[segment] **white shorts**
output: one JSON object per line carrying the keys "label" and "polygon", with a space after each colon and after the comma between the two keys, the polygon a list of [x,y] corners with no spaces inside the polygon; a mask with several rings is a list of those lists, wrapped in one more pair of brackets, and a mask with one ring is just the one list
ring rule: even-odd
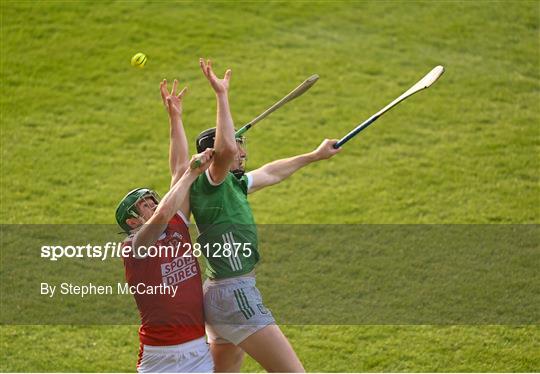
{"label": "white shorts", "polygon": [[237,345],[254,333],[271,324],[276,324],[271,312],[264,306],[261,295],[256,286],[256,282],[253,275],[215,280],[206,280],[203,287],[206,328],[209,343],[221,344],[232,343]]}
{"label": "white shorts", "polygon": [[140,373],[154,372],[169,373],[210,372],[214,372],[214,364],[205,337],[200,338],[182,344],[169,346],[156,346],[142,345],[141,359],[137,366],[137,371]]}

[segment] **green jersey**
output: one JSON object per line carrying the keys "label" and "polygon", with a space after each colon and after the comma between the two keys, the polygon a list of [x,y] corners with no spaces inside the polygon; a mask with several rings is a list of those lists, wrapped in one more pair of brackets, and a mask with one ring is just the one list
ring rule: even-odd
{"label": "green jersey", "polygon": [[249,177],[245,174],[240,180],[229,172],[224,181],[218,185],[213,184],[207,171],[198,177],[191,187],[190,196],[190,205],[200,234],[197,240],[206,263],[206,275],[211,278],[226,278],[246,274],[253,270],[259,259],[257,231],[251,208],[247,200],[247,193],[249,186]]}

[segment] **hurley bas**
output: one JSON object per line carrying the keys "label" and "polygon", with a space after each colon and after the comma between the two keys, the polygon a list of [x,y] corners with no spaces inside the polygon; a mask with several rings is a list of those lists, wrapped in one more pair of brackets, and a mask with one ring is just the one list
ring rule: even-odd
{"label": "hurley bas", "polygon": [[91,283],[80,285],[64,282],[59,285],[52,285],[48,283],[41,283],[40,288],[41,295],[46,295],[51,298],[55,296],[56,292],[62,295],[74,295],[83,298],[88,295],[113,295],[115,290],[117,295],[123,295],[128,294],[133,295],[137,294],[142,295],[169,295],[172,297],[176,296],[179,287],[174,285],[168,286],[163,284],[155,285],[148,285],[144,283],[139,283],[131,286],[127,283],[117,283],[115,288],[111,285],[98,285]]}

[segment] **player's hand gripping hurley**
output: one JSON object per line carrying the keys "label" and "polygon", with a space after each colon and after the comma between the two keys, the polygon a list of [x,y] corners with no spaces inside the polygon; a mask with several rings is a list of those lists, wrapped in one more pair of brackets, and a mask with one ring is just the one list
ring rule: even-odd
{"label": "player's hand gripping hurley", "polygon": [[382,115],[398,104],[414,94],[431,86],[444,72],[444,67],[440,65],[433,69],[425,76],[408,90],[385,107],[355,128],[333,145],[335,149],[340,147],[374,122]]}

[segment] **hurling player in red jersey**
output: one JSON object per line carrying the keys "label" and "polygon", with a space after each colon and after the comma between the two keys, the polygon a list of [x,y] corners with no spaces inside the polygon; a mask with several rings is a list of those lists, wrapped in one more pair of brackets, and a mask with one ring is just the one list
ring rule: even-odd
{"label": "hurling player in red jersey", "polygon": [[[134,295],[141,318],[141,325],[139,330],[140,348],[137,368],[138,372],[212,372],[214,367],[205,336],[201,276],[197,259],[191,255],[191,241],[188,228],[190,186],[197,177],[209,167],[212,156],[212,149],[193,157],[190,168],[187,143],[181,118],[182,112],[181,101],[186,89],[176,95],[177,80],[174,81],[172,92],[168,93],[165,80],[160,87],[164,104],[169,114],[171,137],[169,158],[172,177],[170,190],[161,201],[153,191],[145,188],[139,188],[131,191],[121,201],[116,212],[117,222],[128,235],[122,246],[131,250],[124,258],[125,273],[128,284],[137,290]],[[150,251],[149,247],[162,249],[162,252]],[[151,293],[144,291],[149,288],[159,291]]]}

